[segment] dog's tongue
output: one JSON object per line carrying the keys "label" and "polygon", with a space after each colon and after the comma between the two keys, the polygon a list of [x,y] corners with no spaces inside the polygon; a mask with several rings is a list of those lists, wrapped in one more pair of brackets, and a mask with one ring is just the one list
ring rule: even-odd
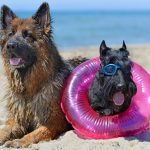
{"label": "dog's tongue", "polygon": [[14,66],[20,65],[23,61],[22,62],[22,58],[11,58],[10,60],[10,64]]}
{"label": "dog's tongue", "polygon": [[122,92],[118,92],[116,93],[115,93],[113,97],[113,102],[116,103],[114,104],[119,106],[122,105],[124,103],[125,97],[124,99],[124,94]]}

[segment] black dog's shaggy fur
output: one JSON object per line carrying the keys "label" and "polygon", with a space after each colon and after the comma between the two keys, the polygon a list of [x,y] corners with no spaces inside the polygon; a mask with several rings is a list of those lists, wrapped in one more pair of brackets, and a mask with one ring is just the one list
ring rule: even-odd
{"label": "black dog's shaggy fur", "polygon": [[[137,89],[135,84],[133,80],[132,79],[131,69],[132,67],[132,63],[128,57],[129,53],[124,42],[122,48],[113,51],[109,48],[106,45],[104,40],[101,44],[100,49],[100,57],[101,63],[100,67],[90,88],[89,89],[89,102],[92,108],[101,115],[112,115],[125,111],[129,106],[131,102],[132,97],[136,94]],[[108,64],[116,64],[121,66],[121,69],[118,69],[115,75],[111,76],[106,75],[102,72],[102,68]],[[125,99],[124,103],[120,106],[114,104],[112,100],[113,95],[118,92],[122,92],[124,95]]]}

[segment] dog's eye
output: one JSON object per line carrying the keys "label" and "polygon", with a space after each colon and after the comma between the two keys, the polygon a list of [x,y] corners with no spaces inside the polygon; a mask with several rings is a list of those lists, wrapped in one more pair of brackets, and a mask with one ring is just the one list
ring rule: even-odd
{"label": "dog's eye", "polygon": [[23,37],[27,40],[31,42],[34,41],[34,36],[33,38],[32,32],[25,30],[22,32]]}
{"label": "dog's eye", "polygon": [[29,31],[25,30],[22,32],[23,37],[25,38],[30,36],[31,34]]}
{"label": "dog's eye", "polygon": [[23,38],[26,38],[27,35],[27,31],[25,29],[22,33]]}
{"label": "dog's eye", "polygon": [[15,31],[10,31],[8,34],[9,37],[13,36],[15,33]]}

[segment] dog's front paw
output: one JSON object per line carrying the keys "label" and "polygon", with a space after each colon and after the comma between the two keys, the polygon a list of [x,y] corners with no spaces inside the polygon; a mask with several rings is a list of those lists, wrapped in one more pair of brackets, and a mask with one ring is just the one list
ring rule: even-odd
{"label": "dog's front paw", "polygon": [[5,140],[4,139],[0,139],[0,146],[4,144],[5,142]]}
{"label": "dog's front paw", "polygon": [[[0,146],[4,144],[8,139],[2,134],[0,134]],[[1,133],[2,133],[2,132],[1,131]]]}
{"label": "dog's front paw", "polygon": [[17,139],[12,141],[7,141],[4,146],[10,148],[10,147],[13,148],[24,148],[28,147],[31,143],[29,143],[21,139]]}

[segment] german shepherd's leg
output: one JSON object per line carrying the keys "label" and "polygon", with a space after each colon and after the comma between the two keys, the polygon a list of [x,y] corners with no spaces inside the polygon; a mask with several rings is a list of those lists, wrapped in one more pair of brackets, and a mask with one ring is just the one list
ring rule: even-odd
{"label": "german shepherd's leg", "polygon": [[40,141],[45,140],[43,141],[51,140],[53,137],[55,133],[54,132],[50,132],[52,131],[48,128],[44,126],[42,126],[32,132],[24,136],[23,138],[14,140],[13,141],[9,141],[5,143],[5,146],[8,147],[12,147],[16,148],[27,147],[31,144],[34,143],[38,143]]}
{"label": "german shepherd's leg", "polygon": [[37,143],[41,141],[48,141],[53,139],[57,137],[62,132],[67,130],[68,125],[66,121],[63,113],[61,112],[60,107],[58,104],[53,104],[53,108],[49,118],[46,124],[44,125],[41,124],[39,127],[30,133],[25,135],[23,138],[14,140],[13,141],[9,141],[5,143],[5,146],[8,147],[20,148],[27,147],[32,144],[35,143]]}
{"label": "german shepherd's leg", "polygon": [[23,137],[23,136],[25,133],[24,129],[22,129],[24,128],[19,126],[21,125],[19,125],[12,119],[8,119],[6,122],[6,123],[3,129],[0,129],[0,145],[3,145],[6,141],[16,139],[14,138],[19,138]]}
{"label": "german shepherd's leg", "polygon": [[13,140],[14,141],[9,141],[5,143],[5,146],[8,147],[20,148],[27,147],[32,144],[35,143],[37,143],[41,141],[48,141],[54,139],[58,134],[59,133],[60,133],[59,129],[55,129],[58,127],[54,127],[52,128],[44,126],[40,126],[39,128],[28,134],[23,137],[24,138]]}

